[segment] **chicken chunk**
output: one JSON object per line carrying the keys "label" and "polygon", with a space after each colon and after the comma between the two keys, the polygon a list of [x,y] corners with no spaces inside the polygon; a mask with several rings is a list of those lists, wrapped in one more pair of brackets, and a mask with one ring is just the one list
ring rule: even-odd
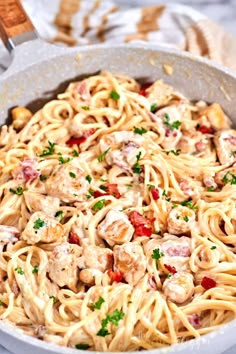
{"label": "chicken chunk", "polygon": [[231,181],[234,181],[234,176],[232,175],[236,175],[236,167],[235,165],[231,167],[223,170],[216,173],[215,178],[215,182],[216,182],[218,186],[222,186],[228,183],[231,184]]}
{"label": "chicken chunk", "polygon": [[80,280],[85,283],[89,285],[93,285],[94,283],[94,278],[95,276],[103,273],[107,270],[112,268],[113,258],[113,253],[110,249],[106,248],[102,248],[97,246],[88,246],[86,245],[83,249],[83,255],[79,261],[81,269],[82,267],[84,268],[80,273]]}
{"label": "chicken chunk", "polygon": [[142,247],[140,245],[132,243],[126,243],[126,244],[119,246],[116,245],[113,250],[114,256],[114,271],[122,272],[125,281],[131,285],[136,285],[139,280],[144,276],[146,269],[146,259],[144,255]]}
{"label": "chicken chunk", "polygon": [[130,241],[133,235],[134,231],[134,229],[129,220],[127,216],[123,213],[118,211],[112,210],[110,210],[107,214],[104,220],[99,224],[98,229],[98,235],[105,240],[110,246],[114,246],[116,244],[122,244]]}
{"label": "chicken chunk", "polygon": [[45,184],[47,193],[49,195],[60,198],[64,202],[69,203],[75,201],[81,201],[86,200],[86,195],[89,188],[89,183],[86,179],[86,173],[76,166],[79,164],[78,159],[74,159],[73,162],[61,165],[58,168],[52,176],[48,178]]}
{"label": "chicken chunk", "polygon": [[146,89],[146,92],[148,100],[152,103],[156,101],[157,101],[159,107],[160,106],[167,105],[172,98],[177,95],[174,92],[173,87],[170,86],[166,84],[161,80],[157,80],[159,81],[154,82],[150,87]]}
{"label": "chicken chunk", "polygon": [[236,162],[236,153],[235,155],[236,149],[236,130],[223,130],[225,131],[220,131],[215,134],[214,141],[216,147],[216,151],[218,156],[218,158],[221,164],[231,164],[235,162]]}
{"label": "chicken chunk", "polygon": [[194,287],[193,278],[192,274],[185,272],[181,272],[173,274],[170,278],[166,279],[163,284],[163,290],[164,294],[168,300],[176,303],[181,304],[185,302],[191,298],[194,292]]}
{"label": "chicken chunk", "polygon": [[41,211],[48,215],[49,216],[54,216],[57,211],[58,211],[60,206],[60,202],[59,198],[48,196],[46,196],[41,194],[28,191],[25,191],[24,194],[25,201],[28,208],[31,213],[33,213],[37,211]]}
{"label": "chicken chunk", "polygon": [[58,222],[58,220],[48,216],[42,212],[36,212],[32,214],[24,230],[21,235],[21,238],[29,244],[34,244],[40,242],[50,243],[56,241],[62,237],[64,233],[64,229],[63,225]]}
{"label": "chicken chunk", "polygon": [[118,132],[115,132],[105,136],[100,140],[100,148],[102,153],[106,153],[105,157],[106,161],[109,165],[115,164],[122,169],[130,171],[130,167],[136,163],[138,154],[141,153],[142,158],[145,154],[145,149],[141,147],[144,142],[144,137],[129,131],[122,131]]}
{"label": "chicken chunk", "polygon": [[204,153],[208,150],[210,150],[210,138],[206,135],[203,134],[199,131],[194,131],[192,132],[188,132],[184,134],[181,138],[177,147],[181,150],[181,153],[188,154],[199,154],[197,155]]}
{"label": "chicken chunk", "polygon": [[0,242],[6,243],[10,243],[18,241],[18,236],[19,238],[20,233],[18,229],[14,227],[5,225],[0,225]]}
{"label": "chicken chunk", "polygon": [[189,208],[180,205],[175,208],[171,210],[168,216],[167,221],[167,228],[169,233],[177,235],[186,234],[188,234],[195,223],[195,215],[194,211]]}
{"label": "chicken chunk", "polygon": [[216,103],[214,103],[200,111],[200,116],[206,116],[212,128],[216,130],[222,130],[229,129],[230,127],[230,122],[228,118],[224,113],[220,105]]}
{"label": "chicken chunk", "polygon": [[78,258],[81,253],[81,249],[79,246],[71,244],[65,242],[55,247],[49,258],[49,276],[51,280],[61,287],[66,286],[75,291],[78,278],[78,271],[79,273],[78,264]]}

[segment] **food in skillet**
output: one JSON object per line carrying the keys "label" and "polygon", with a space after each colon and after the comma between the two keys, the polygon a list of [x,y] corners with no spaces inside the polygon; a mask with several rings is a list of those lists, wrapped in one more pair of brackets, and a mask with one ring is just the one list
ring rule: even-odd
{"label": "food in skillet", "polygon": [[160,81],[142,87],[132,78],[105,72],[70,84],[68,89],[33,115],[26,108],[18,107],[12,111],[13,125],[2,127],[0,138],[1,197],[0,202],[0,238],[1,242],[0,275],[0,317],[2,321],[8,321],[26,333],[46,341],[70,347],[100,351],[130,351],[163,347],[203,335],[234,319],[236,312],[236,265],[235,261],[236,193],[236,131],[231,128],[229,120],[217,102],[209,105],[203,102],[193,103],[169,86]]}

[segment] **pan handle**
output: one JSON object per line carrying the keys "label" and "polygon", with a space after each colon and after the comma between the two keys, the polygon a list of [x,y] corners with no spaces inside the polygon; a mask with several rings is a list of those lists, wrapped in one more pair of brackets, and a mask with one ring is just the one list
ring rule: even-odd
{"label": "pan handle", "polygon": [[18,45],[24,42],[38,38],[36,31],[32,23],[28,17],[26,13],[19,0],[0,0],[0,37],[2,38],[3,42],[10,53],[17,45]]}

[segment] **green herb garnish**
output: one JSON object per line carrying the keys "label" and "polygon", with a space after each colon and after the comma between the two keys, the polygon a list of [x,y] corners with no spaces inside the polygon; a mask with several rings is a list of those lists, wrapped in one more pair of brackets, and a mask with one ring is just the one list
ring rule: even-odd
{"label": "green herb garnish", "polygon": [[105,199],[101,199],[103,200],[100,200],[96,203],[94,204],[92,208],[94,210],[92,211],[97,211],[102,209],[105,205]]}
{"label": "green herb garnish", "polygon": [[54,216],[57,217],[59,217],[59,221],[61,222],[63,218],[64,214],[63,216],[63,211],[60,210],[56,212]]}
{"label": "green herb garnish", "polygon": [[105,301],[102,297],[99,297],[98,301],[92,304],[91,305],[90,307],[92,310],[93,311],[96,309],[100,310],[102,305]]}
{"label": "green herb garnish", "polygon": [[215,190],[215,187],[213,186],[211,186],[206,189],[208,190],[206,191],[211,192]]}
{"label": "green herb garnish", "polygon": [[55,150],[55,146],[56,144],[49,141],[48,142],[49,146],[46,147],[41,154],[36,155],[40,157],[48,156],[54,154]]}
{"label": "green herb garnish", "polygon": [[217,247],[216,246],[212,246],[211,249],[211,250],[215,250]]}
{"label": "green herb garnish", "polygon": [[18,187],[15,189],[10,188],[9,190],[10,192],[19,196],[22,195],[25,190],[25,189],[22,188],[24,187]]}
{"label": "green herb garnish", "polygon": [[110,334],[106,328],[109,322],[115,325],[116,326],[118,326],[119,322],[119,321],[123,319],[125,315],[124,312],[120,311],[119,312],[116,308],[112,314],[108,314],[105,319],[102,320],[102,326],[100,330],[97,333],[98,336],[102,336],[103,337]]}
{"label": "green herb garnish", "polygon": [[56,297],[52,295],[53,296],[49,296],[50,299],[52,299],[54,304],[55,304],[60,301],[56,298]]}
{"label": "green herb garnish", "polygon": [[174,123],[170,123],[170,118],[168,114],[166,114],[168,113],[164,114],[164,119],[165,117],[164,124],[167,126],[173,131],[175,129],[179,129],[179,128],[181,124],[181,122],[177,120],[177,121],[172,122]]}
{"label": "green herb garnish", "polygon": [[150,107],[150,111],[153,113],[155,113],[157,109],[157,103],[153,103]]}
{"label": "green herb garnish", "polygon": [[38,273],[38,266],[34,266],[32,271],[33,275],[34,273]]}
{"label": "green herb garnish", "polygon": [[141,157],[141,150],[136,156],[137,161],[134,165],[133,168],[133,172],[137,174],[141,174],[143,171],[143,170],[139,162],[139,161]]}
{"label": "green herb garnish", "polygon": [[39,218],[34,222],[34,224],[33,228],[37,230],[44,226],[46,226],[46,223],[42,220]]}
{"label": "green herb garnish", "polygon": [[46,180],[47,178],[47,176],[42,174],[39,176],[40,181],[42,181],[42,182]]}
{"label": "green herb garnish", "polygon": [[112,90],[110,93],[110,96],[108,96],[114,100],[118,100],[120,97],[120,96],[116,91]]}
{"label": "green herb garnish", "polygon": [[183,218],[184,221],[187,222],[189,221],[189,217],[185,215]]}
{"label": "green herb garnish", "polygon": [[133,128],[134,132],[135,133],[141,135],[145,134],[146,132],[147,134],[147,130],[145,128],[141,127],[141,129],[138,128],[134,126]]}
{"label": "green herb garnish", "polygon": [[223,183],[226,184],[235,185],[236,183],[236,175],[232,173],[229,170],[224,176],[222,180]]}
{"label": "green herb garnish", "polygon": [[88,176],[87,174],[86,179],[90,184],[92,180],[92,178],[89,174]]}
{"label": "green herb garnish", "polygon": [[82,106],[81,108],[86,111],[90,110],[90,107],[88,106]]}
{"label": "green herb garnish", "polygon": [[180,205],[185,206],[193,210],[197,210],[198,208],[198,206],[193,206],[193,201],[191,200],[187,201],[180,202]]}
{"label": "green herb garnish", "polygon": [[79,153],[74,149],[72,152],[72,153],[74,157],[78,157],[79,155]]}
{"label": "green herb garnish", "polygon": [[98,158],[97,158],[99,162],[102,162],[105,158],[106,154],[108,153],[111,148],[110,146],[105,152],[98,156]]}
{"label": "green herb garnish", "polygon": [[171,153],[176,156],[180,155],[181,149],[176,149],[178,150],[175,150],[163,151],[168,155]]}
{"label": "green herb garnish", "polygon": [[58,153],[59,157],[58,158],[59,163],[61,164],[65,164],[71,161],[73,159],[71,158],[67,157],[69,158],[64,158],[61,153]]}
{"label": "green herb garnish", "polygon": [[15,270],[18,274],[23,275],[24,273],[23,269],[21,267],[17,267],[16,269],[15,267]]}
{"label": "green herb garnish", "polygon": [[75,347],[77,349],[84,350],[88,350],[86,349],[90,348],[90,345],[83,343],[79,344],[76,344]]}
{"label": "green herb garnish", "polygon": [[151,257],[156,260],[159,261],[160,258],[164,256],[164,252],[163,254],[159,248],[156,249],[154,249]]}

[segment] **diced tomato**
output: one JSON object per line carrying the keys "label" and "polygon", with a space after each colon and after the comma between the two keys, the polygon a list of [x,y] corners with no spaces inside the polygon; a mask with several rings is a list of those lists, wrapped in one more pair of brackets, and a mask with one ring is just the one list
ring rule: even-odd
{"label": "diced tomato", "polygon": [[77,138],[75,137],[71,137],[66,143],[66,144],[71,146],[74,145],[79,145],[84,142],[86,141],[86,137],[82,136],[83,137],[79,137]]}
{"label": "diced tomato", "polygon": [[149,96],[147,95],[149,94],[145,91],[153,84],[151,83],[147,83],[143,85],[142,85],[140,89],[139,94],[145,97]]}
{"label": "diced tomato", "polygon": [[152,229],[144,226],[145,225],[137,225],[139,226],[135,226],[135,232],[136,236],[146,236],[150,237],[152,234]]}
{"label": "diced tomato", "polygon": [[177,273],[177,271],[175,267],[173,266],[169,266],[171,265],[164,264],[165,268],[171,273],[173,274]]}
{"label": "diced tomato", "polygon": [[80,245],[80,241],[79,237],[76,233],[72,232],[71,231],[68,238],[68,242],[72,244],[75,244]]}
{"label": "diced tomato", "polygon": [[158,200],[160,196],[159,197],[159,192],[157,188],[153,187],[151,190],[151,193],[154,200]]}
{"label": "diced tomato", "polygon": [[134,227],[137,226],[141,225],[152,226],[152,225],[155,220],[155,218],[151,219],[145,217],[136,211],[133,211],[129,213],[129,219]]}
{"label": "diced tomato", "polygon": [[110,194],[108,193],[104,193],[99,191],[95,191],[93,195],[94,198],[99,198],[97,197],[106,196]]}
{"label": "diced tomato", "polygon": [[122,196],[121,195],[118,189],[118,185],[116,184],[108,184],[107,191],[109,192],[107,193],[113,196],[118,199]]}
{"label": "diced tomato", "polygon": [[201,282],[201,286],[205,289],[207,290],[212,288],[216,287],[216,281],[213,279],[205,276],[205,278],[204,276]]}
{"label": "diced tomato", "polygon": [[193,326],[196,327],[200,327],[201,325],[201,319],[199,315],[197,314],[193,314],[190,316],[188,316],[189,323]]}
{"label": "diced tomato", "polygon": [[123,279],[123,275],[122,273],[118,271],[114,271],[111,269],[109,269],[108,272],[108,274],[112,281],[119,282]]}
{"label": "diced tomato", "polygon": [[204,125],[201,126],[197,129],[203,134],[213,134],[213,130],[211,128]]}

